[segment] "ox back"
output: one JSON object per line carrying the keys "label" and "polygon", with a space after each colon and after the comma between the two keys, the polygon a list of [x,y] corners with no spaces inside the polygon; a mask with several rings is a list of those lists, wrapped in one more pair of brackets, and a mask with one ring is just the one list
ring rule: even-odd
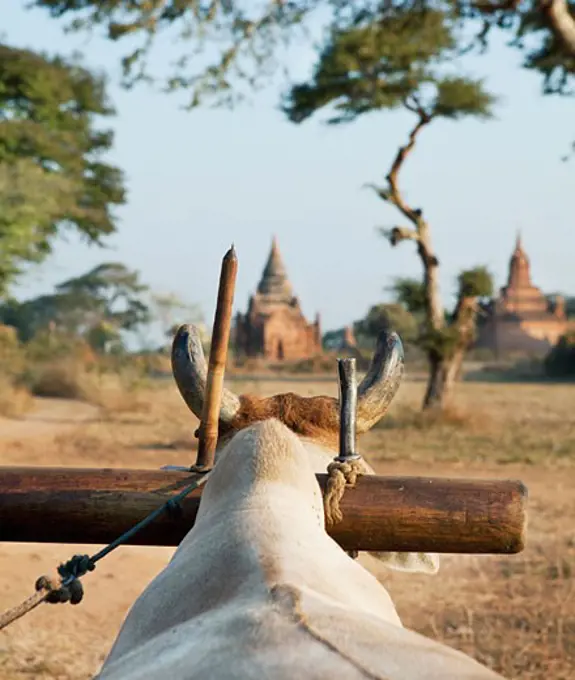
{"label": "ox back", "polygon": [[133,605],[97,680],[229,680],[270,678],[276,680],[337,678],[343,680],[374,678],[381,680],[502,680],[500,676],[465,655],[404,628],[385,588],[361,564],[351,559],[325,532],[322,498],[304,442],[283,424],[273,419],[251,425],[234,436],[220,452],[203,494],[197,521],[168,564]]}

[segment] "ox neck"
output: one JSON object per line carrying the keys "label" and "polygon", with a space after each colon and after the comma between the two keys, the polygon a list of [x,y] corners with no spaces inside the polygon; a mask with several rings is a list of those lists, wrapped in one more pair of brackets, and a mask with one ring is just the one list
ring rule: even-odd
{"label": "ox neck", "polygon": [[[197,517],[194,529],[203,530],[208,526],[223,525],[238,522],[256,527],[274,526],[285,535],[289,535],[295,524],[299,526],[298,532],[308,528],[310,532],[324,531],[324,512],[319,486],[315,490],[297,488],[279,481],[257,482],[247,494],[245,488],[231,488],[223,498],[211,499],[209,504],[201,504]],[[259,530],[255,535],[261,535]]]}

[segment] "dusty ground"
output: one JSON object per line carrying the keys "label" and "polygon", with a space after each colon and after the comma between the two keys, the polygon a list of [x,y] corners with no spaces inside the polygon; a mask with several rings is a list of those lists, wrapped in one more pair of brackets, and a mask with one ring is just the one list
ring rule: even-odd
{"label": "dusty ground", "polygon": [[[381,473],[520,478],[528,485],[530,494],[530,521],[527,550],[519,556],[445,556],[437,577],[377,573],[390,590],[406,625],[472,654],[510,679],[565,680],[575,677],[575,493],[575,386],[463,384],[459,391],[458,411],[440,424],[419,419],[415,409],[421,397],[422,384],[406,382],[387,419],[361,442],[362,450]],[[140,398],[137,411],[99,416],[96,410],[73,402],[43,401],[25,421],[0,421],[0,464],[157,467],[167,463],[186,464],[193,460],[192,435],[196,422],[184,409],[175,389],[167,385]],[[97,670],[134,598],[169,559],[172,549],[124,548],[111,555],[84,580],[86,595],[79,607],[43,605],[0,634],[0,680],[87,679]],[[29,595],[36,578],[76,552],[92,552],[95,546],[0,545],[0,611]],[[250,381],[234,388],[264,393],[295,390],[303,394],[336,392],[335,384],[309,382],[296,384]]]}

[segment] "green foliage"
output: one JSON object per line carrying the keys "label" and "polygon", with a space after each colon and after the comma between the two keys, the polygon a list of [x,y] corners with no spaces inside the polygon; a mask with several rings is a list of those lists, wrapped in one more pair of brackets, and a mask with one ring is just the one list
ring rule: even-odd
{"label": "green foliage", "polygon": [[54,361],[72,359],[76,361],[83,361],[86,357],[87,344],[82,338],[70,334],[64,331],[52,328],[48,329],[46,328],[38,331],[23,347],[27,361],[33,363],[50,363]]}
{"label": "green foliage", "polygon": [[38,226],[47,223],[52,224],[61,213],[61,206],[71,201],[75,192],[75,185],[67,178],[48,171],[37,165],[31,159],[22,159],[9,164],[0,164],[0,296],[5,294],[10,283],[19,273],[22,262],[39,262],[49,250],[46,230]]}
{"label": "green foliage", "polygon": [[13,298],[7,299],[0,307],[0,322],[16,329],[20,341],[25,343],[29,341],[42,330],[47,329],[52,322],[59,318],[61,307],[65,307],[65,300],[53,294],[48,294],[24,302],[20,302]]}
{"label": "green foliage", "polygon": [[393,283],[388,289],[392,294],[394,299],[397,303],[403,305],[412,315],[420,315],[426,310],[426,296],[424,283],[416,279],[404,277],[400,277],[395,279]]}
{"label": "green foliage", "polygon": [[572,332],[560,338],[557,344],[551,350],[545,359],[544,364],[545,371],[548,376],[555,378],[575,378],[575,332]]}
{"label": "green foliage", "polygon": [[455,119],[468,115],[489,117],[494,98],[485,91],[481,81],[457,77],[446,77],[441,68],[445,62],[453,58],[456,44],[451,20],[446,13],[430,9],[391,12],[382,20],[373,20],[364,25],[332,30],[326,45],[320,54],[310,82],[294,85],[284,99],[283,110],[292,122],[300,123],[325,106],[332,105],[336,113],[327,123],[335,124],[353,121],[362,114],[384,109],[392,109],[402,106],[417,113],[422,118],[443,117]]}
{"label": "green foliage", "polygon": [[[71,28],[85,32],[103,28],[109,39],[130,44],[122,61],[125,86],[130,87],[139,81],[148,82],[152,79],[150,54],[157,40],[169,33],[193,45],[193,51],[182,47],[182,56],[175,61],[165,81],[166,91],[183,90],[191,91],[191,107],[210,99],[222,104],[231,104],[243,98],[242,86],[257,87],[279,67],[288,47],[294,43],[311,24],[321,20],[323,29],[346,30],[362,22],[375,23],[386,20],[397,12],[417,18],[423,9],[445,15],[457,55],[471,47],[480,52],[487,52],[491,28],[505,31],[511,45],[525,54],[525,66],[542,74],[545,93],[566,92],[574,72],[573,58],[551,32],[541,12],[543,4],[530,0],[520,3],[478,3],[473,0],[465,0],[455,3],[450,0],[430,1],[399,0],[392,3],[375,3],[365,0],[350,4],[341,0],[293,0],[289,2],[254,3],[247,0],[231,0],[225,3],[205,3],[200,0],[137,3],[129,0],[32,0],[31,6],[46,8],[52,16],[71,19]],[[575,2],[568,1],[575,16]]]}
{"label": "green foliage", "polygon": [[148,292],[148,287],[140,282],[138,272],[132,271],[120,263],[106,263],[96,267],[85,274],[61,283],[56,287],[57,293],[66,304],[66,316],[61,323],[71,329],[93,328],[99,324],[106,324],[116,330],[131,331],[150,320],[150,312],[148,306],[142,299],[143,294]]}
{"label": "green foliage", "polygon": [[86,330],[84,337],[89,345],[99,354],[112,353],[122,353],[124,349],[120,332],[120,329],[109,322],[105,320],[100,320]]}
{"label": "green foliage", "polygon": [[[402,105],[404,101],[416,94],[421,84],[433,80],[428,63],[444,50],[453,48],[453,41],[443,13],[423,11],[414,16],[402,13],[388,18],[384,21],[345,30],[337,29],[333,30],[320,54],[310,83],[306,83],[294,86],[285,98],[284,110],[292,122],[300,123],[324,106],[332,103],[339,114],[327,121],[333,123],[353,121],[360,114],[379,109],[390,109]],[[405,40],[406,33],[413,34],[413,40]]]}
{"label": "green foliage", "polygon": [[430,106],[426,107],[432,115],[456,120],[466,116],[474,116],[482,118],[491,118],[491,109],[496,99],[483,89],[483,80],[474,80],[457,77],[446,77],[437,81],[435,99]]}
{"label": "green foliage", "polygon": [[113,111],[106,99],[104,79],[91,73],[77,64],[0,44],[0,238],[2,245],[0,253],[0,296],[27,261],[40,261],[49,252],[52,241],[63,227],[72,227],[90,242],[101,244],[102,237],[116,231],[112,208],[125,202],[125,194],[121,170],[103,161],[103,155],[112,147],[113,135],[111,131],[97,129],[97,118],[113,115]]}
{"label": "green foliage", "polygon": [[425,351],[428,356],[434,360],[449,360],[452,356],[460,340],[460,334],[456,326],[452,324],[439,329],[434,329],[425,324],[422,328],[418,340],[418,346]]}
{"label": "green foliage", "polygon": [[154,314],[160,322],[163,331],[166,337],[172,339],[178,326],[183,323],[192,323],[204,329],[205,318],[202,310],[199,305],[184,302],[176,293],[153,293],[151,297]]}
{"label": "green foliage", "polygon": [[331,330],[324,333],[322,339],[322,345],[323,349],[329,351],[334,350],[340,347],[343,341],[345,330],[344,328],[338,328],[340,329]]}
{"label": "green foliage", "polygon": [[[448,359],[453,353],[460,339],[459,331],[455,324],[456,320],[454,316],[458,308],[457,304],[453,314],[446,312],[445,317],[445,327],[438,329],[432,328],[427,321],[425,312],[426,308],[425,287],[423,282],[415,279],[407,278],[397,278],[389,288],[392,293],[398,309],[402,309],[405,314],[409,314],[415,325],[412,340],[419,347],[429,355],[443,359]],[[458,286],[458,303],[464,298],[482,298],[491,296],[493,291],[493,278],[486,267],[482,266],[461,272],[457,278]]]}
{"label": "green foliage", "polygon": [[461,272],[458,277],[458,288],[460,297],[476,297],[485,298],[493,295],[493,278],[487,267],[482,266]]}
{"label": "green foliage", "polygon": [[[572,94],[573,77],[575,73],[575,54],[571,53],[557,35],[550,31],[548,22],[535,3],[528,3],[521,15],[520,20],[517,24],[518,45],[523,47],[523,38],[528,39],[529,48],[525,50],[525,67],[539,72],[543,77],[543,91],[547,94]],[[574,0],[568,0],[567,4],[570,8],[572,16],[575,22],[575,4]],[[538,39],[534,41],[529,38],[534,36]]]}
{"label": "green foliage", "polygon": [[398,333],[404,343],[411,343],[415,341],[418,335],[418,323],[416,318],[403,304],[395,303],[383,303],[371,307],[364,319],[356,322],[354,330],[357,336],[366,336],[369,338],[376,338],[382,330],[394,331]]}
{"label": "green foliage", "polygon": [[158,34],[176,28],[176,42],[184,43],[189,41],[193,46],[191,52],[185,49],[181,57],[172,62],[170,71],[162,81],[166,92],[181,90],[191,91],[190,107],[197,106],[206,99],[216,99],[218,104],[231,104],[243,98],[243,94],[234,85],[247,84],[250,88],[256,86],[273,73],[278,65],[275,55],[276,50],[282,48],[291,31],[299,32],[300,23],[315,6],[321,6],[321,0],[298,2],[272,2],[263,5],[233,0],[223,3],[194,0],[179,0],[170,3],[156,2],[135,3],[130,0],[33,0],[30,5],[47,9],[52,17],[72,18],[69,28],[90,33],[95,28],[104,27],[107,37],[113,41],[125,40],[133,45],[121,60],[124,84],[128,89],[141,82],[150,83],[156,80],[149,67],[149,56]]}
{"label": "green foliage", "polygon": [[139,274],[118,263],[106,263],[96,267],[85,274],[59,284],[53,294],[46,295],[21,303],[10,300],[0,307],[0,319],[3,323],[16,327],[21,341],[28,342],[40,333],[49,329],[70,338],[85,338],[94,350],[101,353],[122,351],[121,331],[133,331],[150,320],[150,311],[142,296],[149,290],[139,280]]}

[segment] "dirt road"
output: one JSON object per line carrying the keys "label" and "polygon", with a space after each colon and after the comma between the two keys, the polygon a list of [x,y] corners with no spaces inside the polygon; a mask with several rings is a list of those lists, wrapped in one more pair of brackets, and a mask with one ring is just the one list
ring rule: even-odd
{"label": "dirt road", "polygon": [[61,434],[71,427],[76,426],[80,423],[92,421],[98,418],[98,409],[92,405],[63,399],[36,399],[32,409],[19,419],[11,419],[0,417],[0,440],[6,441],[8,440],[17,441],[25,438],[48,437]]}

